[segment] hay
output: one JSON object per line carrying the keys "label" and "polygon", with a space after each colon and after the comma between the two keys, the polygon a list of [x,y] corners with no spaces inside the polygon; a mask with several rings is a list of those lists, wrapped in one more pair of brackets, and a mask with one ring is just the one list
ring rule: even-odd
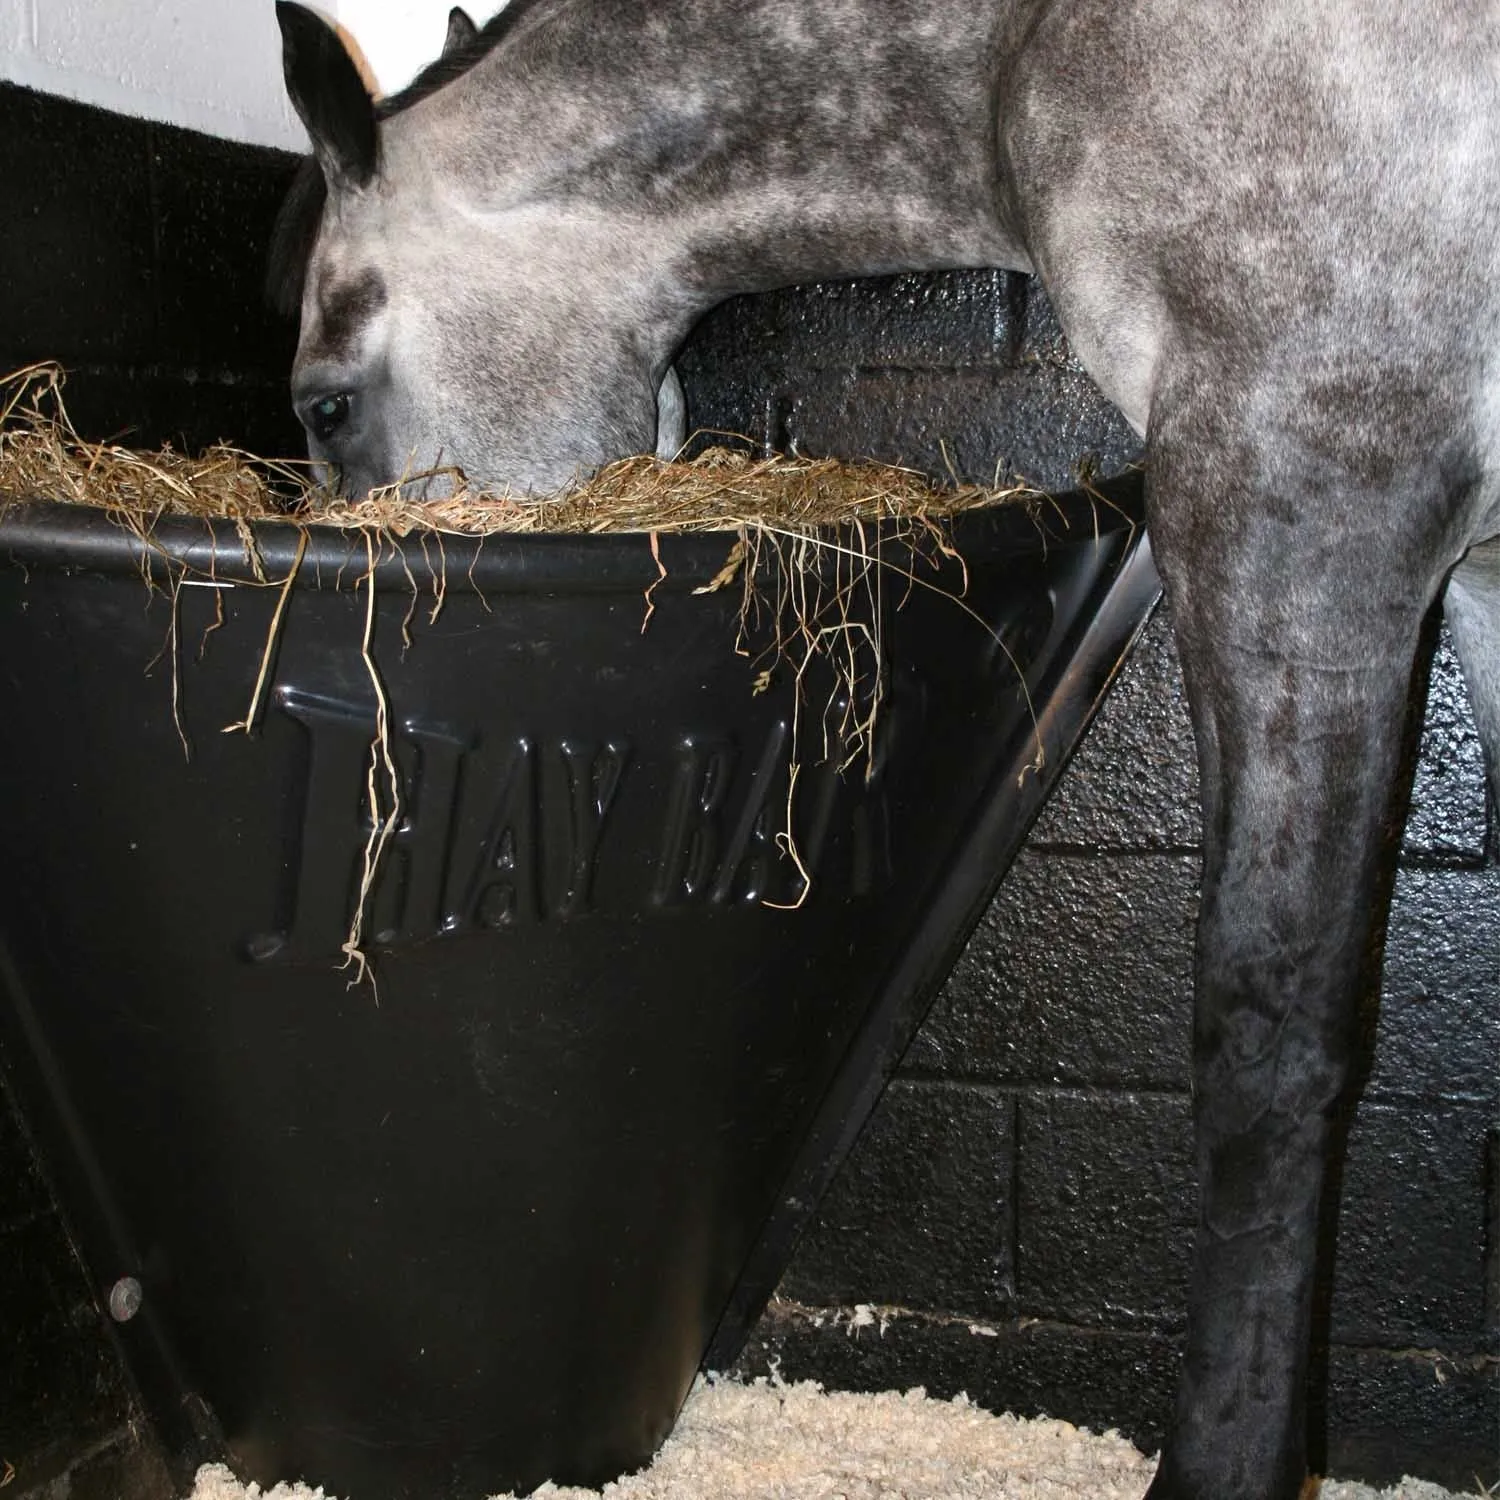
{"label": "hay", "polygon": [[[781,669],[795,682],[787,803],[778,845],[799,870],[799,906],[812,888],[794,837],[793,806],[805,748],[844,770],[860,762],[873,771],[876,729],[885,697],[883,572],[897,572],[904,590],[929,587],[962,603],[968,580],[945,523],[964,512],[1005,503],[1042,504],[1044,497],[1027,487],[933,486],[922,474],[900,467],[749,453],[716,445],[690,461],[665,462],[646,456],[621,459],[549,499],[475,493],[456,469],[414,476],[351,503],[321,488],[308,461],[263,459],[222,443],[195,457],[164,448],[152,453],[81,439],[67,413],[61,367],[43,362],[0,379],[0,520],[9,507],[44,501],[101,509],[163,560],[173,593],[190,568],[152,538],[157,521],[172,516],[231,522],[260,582],[283,590],[246,717],[228,729],[254,733],[285,601],[298,571],[270,580],[262,568],[252,522],[290,522],[306,530],[325,526],[356,534],[368,566],[356,585],[369,587],[362,657],[380,706],[366,792],[371,829],[357,902],[343,951],[358,978],[372,977],[362,939],[365,908],[401,804],[388,738],[385,693],[372,652],[376,563],[401,538],[436,535],[445,570],[440,537],[577,533],[648,533],[659,576],[644,592],[642,631],[651,624],[657,589],[667,576],[657,542],[662,533],[720,532],[734,535],[724,566],[699,594],[739,585],[742,600],[733,652],[755,662],[757,692]],[[808,735],[803,720],[808,673],[825,666],[832,678],[815,735]],[[954,587],[932,578],[945,562],[960,575]],[[176,608],[171,651],[176,713]],[[433,578],[438,609],[447,583]],[[423,499],[427,487],[452,493]]]}
{"label": "hay", "polygon": [[[99,508],[140,527],[166,515],[247,522],[292,519],[305,524],[371,529],[394,538],[424,530],[463,535],[630,532],[760,531],[807,537],[828,529],[886,522],[923,526],[982,506],[1042,498],[1027,486],[934,486],[921,474],[899,467],[777,455],[760,458],[719,445],[688,461],[666,462],[645,456],[621,459],[554,496],[540,499],[471,491],[459,470],[414,475],[355,502],[337,498],[320,486],[306,460],[263,459],[221,443],[194,457],[165,448],[152,452],[84,440],[76,433],[63,400],[64,373],[55,363],[32,365],[0,379],[0,508],[39,499]],[[443,498],[419,498],[414,492],[436,482],[455,491]]]}
{"label": "hay", "polygon": [[[961,1397],[948,1402],[931,1399],[921,1390],[873,1395],[825,1392],[815,1383],[700,1381],[651,1468],[594,1491],[543,1485],[534,1500],[740,1500],[1140,1500],[1156,1465],[1115,1432],[1097,1435],[1062,1421],[994,1416]],[[257,1486],[241,1487],[222,1464],[201,1468],[191,1500],[335,1500],[322,1490],[287,1482],[265,1492]],[[1383,1494],[1383,1500],[1460,1500],[1434,1484],[1410,1478]],[[1382,1500],[1382,1495],[1362,1485],[1326,1482],[1316,1491],[1321,1500]]]}
{"label": "hay", "polygon": [[306,494],[310,489],[308,466],[255,459],[231,446],[215,445],[195,459],[166,448],[150,454],[111,443],[89,443],[77,435],[63,401],[64,374],[58,365],[43,362],[0,377],[0,514],[15,504],[44,501],[94,507],[147,524],[155,517],[167,514],[245,521],[286,515],[282,494]]}

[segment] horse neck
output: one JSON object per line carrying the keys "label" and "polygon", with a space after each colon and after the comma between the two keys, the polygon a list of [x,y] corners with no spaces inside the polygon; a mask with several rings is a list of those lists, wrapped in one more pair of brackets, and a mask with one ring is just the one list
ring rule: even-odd
{"label": "horse neck", "polygon": [[987,264],[1024,264],[997,159],[997,95],[1008,36],[1020,24],[1015,7],[1035,0],[652,0],[538,0],[492,51],[431,100],[439,140],[449,142],[456,170],[489,201],[548,198],[574,213],[622,216],[656,235],[683,303],[706,305],[729,295],[813,279]]}

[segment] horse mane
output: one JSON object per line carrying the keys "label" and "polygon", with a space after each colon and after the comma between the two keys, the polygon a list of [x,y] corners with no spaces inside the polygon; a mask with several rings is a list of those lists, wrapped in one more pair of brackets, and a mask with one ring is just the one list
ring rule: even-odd
{"label": "horse mane", "polygon": [[[295,317],[300,309],[308,266],[327,198],[326,180],[314,157],[303,157],[273,227],[268,256],[266,296],[274,310],[286,317]],[[473,40],[425,65],[405,88],[375,103],[377,121],[399,114],[457,79],[494,48],[515,26],[544,0],[511,0],[479,30]]]}

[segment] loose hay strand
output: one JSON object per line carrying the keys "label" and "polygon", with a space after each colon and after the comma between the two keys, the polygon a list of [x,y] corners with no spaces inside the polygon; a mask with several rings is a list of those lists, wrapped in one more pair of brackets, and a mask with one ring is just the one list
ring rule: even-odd
{"label": "loose hay strand", "polygon": [[649,534],[649,543],[652,556],[658,570],[658,575],[646,589],[644,597],[645,608],[641,626],[641,634],[645,634],[656,609],[654,597],[656,591],[669,575],[660,555],[660,535],[654,528]]}
{"label": "loose hay strand", "polygon": [[182,575],[174,573],[170,593],[170,635],[171,695],[173,722],[186,760],[191,760],[191,747],[182,721],[181,706],[181,665],[180,644]]}
{"label": "loose hay strand", "polygon": [[224,727],[223,734],[242,731],[248,735],[253,733],[258,723],[261,704],[283,619],[292,588],[304,558],[308,541],[308,532],[304,527],[299,534],[298,547],[292,564],[282,584],[263,649],[257,678],[245,719]]}
{"label": "loose hay strand", "polygon": [[[369,956],[363,949],[365,911],[380,871],[384,850],[399,822],[402,810],[400,782],[391,747],[387,694],[372,653],[377,597],[375,537],[373,531],[366,531],[367,572],[357,585],[367,588],[367,605],[361,656],[374,690],[377,704],[375,733],[372,739],[365,795],[372,825],[363,850],[361,877],[355,900],[350,927],[341,950],[345,956],[345,967],[355,967],[351,988],[369,978],[378,1004],[378,986]],[[383,769],[390,800],[389,812],[382,818],[379,776]]]}

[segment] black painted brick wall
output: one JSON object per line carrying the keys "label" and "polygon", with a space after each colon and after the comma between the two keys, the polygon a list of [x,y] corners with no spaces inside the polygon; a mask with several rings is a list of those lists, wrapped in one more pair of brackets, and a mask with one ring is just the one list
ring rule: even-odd
{"label": "black painted brick wall", "polygon": [[[1122,1429],[1149,1446],[1159,1435],[1173,1376],[1192,1188],[1187,1126],[1186,1049],[1198,834],[1191,744],[1171,642],[1159,616],[1068,773],[823,1208],[743,1362],[852,1387],[915,1386]],[[1413,1469],[1457,1482],[1496,1477],[1500,1059],[1500,866],[1462,686],[1440,641],[1397,894],[1369,1088],[1353,1132],[1331,1306],[1325,1419],[1335,1468],[1378,1478]],[[296,451],[284,393],[293,335],[262,312],[258,283],[269,223],[291,167],[285,158],[0,87],[0,368],[51,357],[72,365],[71,408],[84,431]],[[968,273],[824,286],[731,303],[705,320],[681,360],[695,425],[745,434],[756,444],[900,460],[939,475],[1011,472],[1060,488],[1083,466],[1110,471],[1138,456],[1134,437],[1073,363],[1045,301],[1023,277]],[[0,1462],[17,1466],[15,1494],[156,1500],[168,1482],[133,1419],[132,1397],[106,1328],[13,1118],[0,1107]]]}
{"label": "black painted brick wall", "polygon": [[66,393],[70,415],[84,435],[152,446],[169,440],[194,450],[223,439],[265,454],[301,454],[301,429],[291,414],[286,387],[296,330],[267,314],[261,291],[270,226],[295,166],[294,157],[81,106],[0,82],[0,374],[37,360],[58,360],[71,371]]}
{"label": "black painted brick wall", "polygon": [[1071,358],[1049,305],[1027,279],[994,271],[894,277],[783,291],[729,303],[704,319],[678,363],[688,391],[692,426],[744,435],[763,448],[903,463],[932,473],[988,480],[1017,473],[1050,489],[1072,487],[1080,462],[1113,473],[1139,455],[1140,442]]}

